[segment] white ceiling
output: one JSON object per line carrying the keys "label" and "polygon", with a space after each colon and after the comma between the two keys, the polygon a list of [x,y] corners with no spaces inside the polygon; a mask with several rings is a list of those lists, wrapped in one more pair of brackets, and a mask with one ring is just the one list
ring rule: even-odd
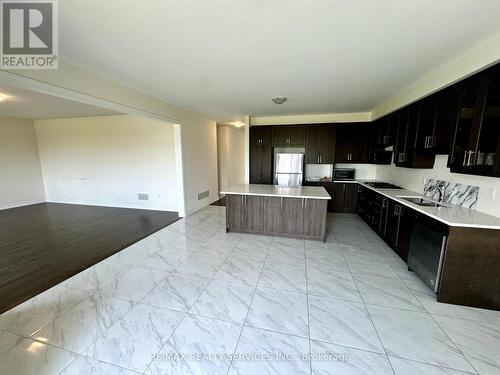
{"label": "white ceiling", "polygon": [[[83,67],[178,105],[204,113],[219,121],[227,121],[242,115],[267,115],[360,112],[368,111],[416,82],[428,72],[461,55],[475,44],[500,32],[500,1],[496,0],[275,0],[85,0],[60,0],[60,36],[62,57]],[[270,97],[285,95],[290,101],[280,106],[271,103]]]}
{"label": "white ceiling", "polygon": [[0,93],[8,96],[5,100],[0,102],[0,117],[19,118],[34,120],[41,119],[48,119],[65,118],[94,116],[116,114],[115,112],[84,104],[44,94],[38,93],[15,87],[0,84]]}

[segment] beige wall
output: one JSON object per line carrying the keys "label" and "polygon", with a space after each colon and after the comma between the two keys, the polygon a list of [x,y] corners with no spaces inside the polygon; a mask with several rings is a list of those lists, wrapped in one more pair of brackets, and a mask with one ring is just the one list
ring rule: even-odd
{"label": "beige wall", "polygon": [[[126,115],[119,115],[35,121],[35,126],[47,200],[52,202],[75,203],[136,208],[143,208],[174,211],[178,211],[174,137],[174,125],[165,122]],[[138,193],[149,193],[149,201],[138,200]]]}
{"label": "beige wall", "polygon": [[45,195],[40,165],[33,121],[16,119],[0,118],[0,209],[13,207],[43,202],[45,201]]}
{"label": "beige wall", "polygon": [[[59,60],[59,70],[10,71],[16,77],[22,77],[31,79],[41,83],[39,90],[53,95],[58,92],[52,88],[72,90],[70,94],[65,92],[64,96],[71,94],[71,98],[82,102],[107,108],[108,103],[116,103],[121,106],[128,107],[130,111],[125,108],[109,108],[119,112],[130,113],[141,111],[154,115],[168,118],[177,123],[181,124],[183,175],[185,207],[188,214],[201,208],[218,199],[216,123],[203,115],[181,108],[154,97],[144,94],[129,87],[82,69],[63,60]],[[198,192],[210,191],[209,197],[198,200]],[[33,86],[33,82],[24,83],[16,82],[17,85],[25,85],[29,88]],[[99,103],[98,99],[106,100],[106,103]],[[88,101],[87,96],[97,99]]]}
{"label": "beige wall", "polygon": [[232,126],[217,126],[217,133],[218,155],[218,164],[219,190],[222,190],[230,186],[245,183],[245,131],[243,127],[239,128]]}

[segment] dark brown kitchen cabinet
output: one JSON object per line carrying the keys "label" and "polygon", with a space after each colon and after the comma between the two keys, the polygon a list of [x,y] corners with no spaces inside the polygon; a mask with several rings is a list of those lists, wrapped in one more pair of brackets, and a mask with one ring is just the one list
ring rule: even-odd
{"label": "dark brown kitchen cabinet", "polygon": [[413,210],[395,202],[389,198],[387,205],[387,211],[385,219],[385,226],[384,230],[385,234],[384,238],[388,245],[406,262],[408,258],[409,246],[413,224],[414,217]]}
{"label": "dark brown kitchen cabinet", "polygon": [[458,120],[450,163],[451,171],[455,172],[496,177],[500,177],[500,68],[496,67],[466,83],[462,90],[460,109],[460,115]]}
{"label": "dark brown kitchen cabinet", "polygon": [[[433,169],[435,156],[432,152],[425,149],[426,138],[426,134],[430,134],[431,125],[425,122],[426,115],[432,117],[432,113],[432,109],[427,109],[425,103],[419,102],[400,110],[399,119],[399,124],[394,159],[396,166],[400,167],[415,168],[424,168]],[[431,115],[424,114],[427,110]]]}
{"label": "dark brown kitchen cabinet", "polygon": [[450,154],[451,144],[458,118],[459,112],[459,105],[460,93],[458,88],[456,85],[436,93],[436,112],[433,137],[430,144],[431,148],[435,154],[442,155]]}
{"label": "dark brown kitchen cabinet", "polygon": [[328,125],[311,125],[306,127],[306,136],[305,159],[305,164],[333,164],[335,161],[335,145],[336,131],[334,126]]}
{"label": "dark brown kitchen cabinet", "polygon": [[341,124],[337,125],[335,163],[369,163],[369,147],[371,131],[371,125],[362,123],[349,123],[345,124]]}
{"label": "dark brown kitchen cabinet", "polygon": [[305,126],[272,126],[272,143],[274,147],[305,147]]}
{"label": "dark brown kitchen cabinet", "polygon": [[348,183],[334,182],[333,186],[333,195],[332,199],[333,203],[333,210],[336,212],[351,213],[355,213],[357,209],[358,193],[358,183]]}
{"label": "dark brown kitchen cabinet", "polygon": [[250,183],[255,184],[272,184],[272,168],[273,163],[272,146],[272,132],[271,127],[265,126],[256,126],[250,128]]}
{"label": "dark brown kitchen cabinet", "polygon": [[375,121],[375,122],[371,127],[371,142],[369,145],[369,162],[373,164],[382,165],[390,165],[392,161],[392,151],[387,151],[386,148],[392,146],[394,142],[396,131],[396,123],[392,120],[395,115],[390,115]]}
{"label": "dark brown kitchen cabinet", "polygon": [[475,170],[479,139],[483,114],[488,86],[488,78],[487,74],[482,74],[477,76],[472,77],[464,82],[461,86],[459,112],[453,143],[452,152],[450,156],[449,164],[452,172],[473,174]]}
{"label": "dark brown kitchen cabinet", "polygon": [[374,125],[375,129],[373,140],[373,146],[376,148],[385,148],[393,145],[396,139],[398,122],[399,121],[398,114],[396,113],[384,117],[375,121]]}

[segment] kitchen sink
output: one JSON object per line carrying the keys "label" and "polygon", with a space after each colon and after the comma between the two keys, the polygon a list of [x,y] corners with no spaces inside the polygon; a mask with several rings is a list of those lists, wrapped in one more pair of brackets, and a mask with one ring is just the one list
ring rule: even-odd
{"label": "kitchen sink", "polygon": [[398,198],[401,198],[409,202],[416,204],[420,206],[431,207],[443,207],[444,205],[422,197],[405,197],[401,196]]}

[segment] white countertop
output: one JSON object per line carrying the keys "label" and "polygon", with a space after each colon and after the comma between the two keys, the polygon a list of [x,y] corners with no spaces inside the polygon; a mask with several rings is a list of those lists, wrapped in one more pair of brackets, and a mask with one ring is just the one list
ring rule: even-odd
{"label": "white countertop", "polygon": [[316,199],[324,199],[328,200],[332,198],[323,187],[315,186],[287,187],[271,185],[249,184],[238,185],[232,186],[220,192],[221,194],[238,195],[252,195],[263,196],[280,197],[293,198]]}
{"label": "white countertop", "polygon": [[410,197],[424,197],[423,194],[404,189],[376,189],[366,184],[367,181],[359,180],[357,182],[363,186],[379,193],[403,205],[411,208],[419,212],[435,219],[449,226],[460,227],[480,228],[487,229],[500,229],[500,218],[489,215],[467,208],[463,208],[458,206],[430,207],[420,206],[400,198],[403,196]]}

